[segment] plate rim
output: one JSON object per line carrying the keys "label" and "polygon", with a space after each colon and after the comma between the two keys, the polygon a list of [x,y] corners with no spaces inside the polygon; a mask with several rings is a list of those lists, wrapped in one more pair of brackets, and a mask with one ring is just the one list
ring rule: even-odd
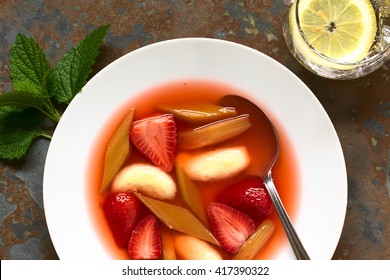
{"label": "plate rim", "polygon": [[[86,92],[95,81],[99,79],[112,69],[123,63],[127,60],[131,60],[132,56],[142,55],[143,52],[149,52],[162,47],[166,48],[173,45],[182,44],[208,44],[222,46],[227,46],[239,49],[243,51],[258,55],[272,64],[276,64],[281,69],[303,89],[310,94],[311,99],[317,110],[320,110],[322,115],[333,130],[333,136],[338,144],[338,155],[343,167],[341,171],[344,181],[342,183],[345,187],[341,199],[344,200],[344,209],[342,214],[342,224],[344,224],[346,212],[348,191],[347,186],[347,171],[344,156],[339,138],[331,120],[326,111],[316,97],[302,80],[300,80],[297,76],[281,63],[265,54],[259,51],[239,43],[219,39],[190,37],[188,38],[181,38],[166,40],[145,46],[127,53],[110,63],[89,80],[87,84],[83,88],[80,94],[77,95],[65,111],[53,135],[48,151],[45,164],[43,183],[44,206],[52,204],[48,200],[52,195],[48,185],[51,181],[50,177],[50,173],[52,169],[50,165],[53,161],[53,151],[58,143],[58,137],[61,137],[62,133],[60,133],[63,124],[67,119],[69,114],[73,114],[73,108],[81,98],[84,98]],[[47,222],[50,235],[53,239],[53,244],[60,258],[62,254],[59,244],[53,236],[57,234],[53,227],[52,216],[49,212],[49,208],[44,207],[45,215],[47,215]],[[337,236],[340,238],[343,226],[339,224]],[[336,243],[333,252],[337,246]]]}

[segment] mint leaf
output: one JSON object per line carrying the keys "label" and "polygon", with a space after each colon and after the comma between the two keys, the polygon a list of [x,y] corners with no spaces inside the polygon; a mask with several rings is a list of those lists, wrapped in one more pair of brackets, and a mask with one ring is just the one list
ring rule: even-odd
{"label": "mint leaf", "polygon": [[43,114],[33,108],[30,108],[23,110],[9,106],[0,107],[0,158],[12,160],[15,159],[19,159],[26,153],[32,142],[37,137],[46,135],[41,128],[41,124],[43,119]]}
{"label": "mint leaf", "polygon": [[44,95],[47,93],[46,86],[48,76],[50,75],[51,69],[43,51],[37,43],[32,38],[28,38],[22,34],[18,34],[14,45],[12,46],[10,56],[10,70],[13,87],[16,91],[32,91]]}
{"label": "mint leaf", "polygon": [[[54,121],[58,123],[60,116],[57,110],[53,106],[49,97],[43,95],[37,91],[30,91],[32,92],[24,91],[12,91],[0,95],[0,106],[11,106],[20,108],[24,109],[28,107],[32,107],[42,112],[48,117]],[[29,88],[29,82],[26,82],[26,88]],[[25,84],[22,81],[21,84]]]}
{"label": "mint leaf", "polygon": [[0,106],[7,106],[11,105],[15,106],[19,106],[23,108],[28,107],[33,107],[40,110],[45,102],[47,101],[47,98],[43,96],[39,95],[35,93],[23,91],[13,91],[2,94],[0,94]]}
{"label": "mint leaf", "polygon": [[55,98],[58,102],[69,104],[73,98],[81,89],[85,84],[89,75],[92,71],[92,67],[95,62],[96,57],[99,55],[99,50],[103,42],[103,39],[110,25],[106,25],[97,29],[90,34],[76,46],[72,48],[69,52],[65,54],[64,58],[58,62],[54,72],[54,79],[52,88],[50,92],[51,96]]}

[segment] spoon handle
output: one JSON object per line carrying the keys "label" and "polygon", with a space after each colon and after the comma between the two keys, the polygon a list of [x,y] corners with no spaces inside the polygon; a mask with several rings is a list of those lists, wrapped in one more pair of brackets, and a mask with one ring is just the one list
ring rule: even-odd
{"label": "spoon handle", "polygon": [[270,171],[264,180],[265,186],[270,196],[278,215],[281,222],[295,254],[298,260],[308,260],[310,259],[299,238],[284,207],[279,196],[277,192]]}

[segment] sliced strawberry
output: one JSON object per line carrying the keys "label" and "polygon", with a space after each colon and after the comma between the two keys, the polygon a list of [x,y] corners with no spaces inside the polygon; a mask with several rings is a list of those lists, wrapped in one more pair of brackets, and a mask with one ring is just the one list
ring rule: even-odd
{"label": "sliced strawberry", "polygon": [[149,215],[140,221],[139,223],[133,231],[130,240],[128,244],[128,251],[130,258],[136,260],[159,259],[162,254],[162,245],[159,227],[155,216]]}
{"label": "sliced strawberry", "polygon": [[138,223],[141,217],[142,210],[142,206],[138,199],[131,193],[115,193],[108,195],[103,204],[103,209],[106,219],[111,230],[116,244],[120,247],[126,248],[132,232],[135,227]]}
{"label": "sliced strawberry", "polygon": [[255,231],[255,227],[254,223],[248,216],[241,212],[227,205],[221,203],[213,202],[208,205],[208,216],[212,230],[214,235],[221,245],[227,252],[232,253],[236,253],[249,236]]}
{"label": "sliced strawberry", "polygon": [[130,136],[132,143],[137,147],[139,151],[146,155],[153,163],[165,172],[169,172],[173,170],[174,164],[174,154],[176,147],[176,125],[172,114],[164,114],[146,118],[133,122],[131,127]]}
{"label": "sliced strawberry", "polygon": [[265,187],[262,179],[258,177],[251,177],[230,186],[218,194],[216,200],[218,202],[226,204],[244,213],[256,222],[264,220],[268,215],[270,215],[273,209],[273,204],[271,199]]}

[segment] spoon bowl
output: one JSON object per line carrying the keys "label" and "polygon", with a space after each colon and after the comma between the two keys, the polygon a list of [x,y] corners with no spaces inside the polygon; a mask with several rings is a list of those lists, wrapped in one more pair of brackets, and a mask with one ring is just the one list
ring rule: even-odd
{"label": "spoon bowl", "polygon": [[259,176],[263,178],[264,184],[270,196],[292,248],[297,259],[302,260],[306,260],[310,259],[296,232],[280,198],[272,178],[272,169],[279,155],[279,144],[278,135],[275,127],[267,115],[256,105],[247,99],[243,97],[235,95],[228,95],[220,99],[220,104],[227,106],[233,106],[240,110],[247,112],[251,116],[252,122],[261,127],[261,135],[258,136],[259,144],[263,147],[267,147],[261,155],[258,155],[261,157],[260,162],[262,163],[260,169]]}

